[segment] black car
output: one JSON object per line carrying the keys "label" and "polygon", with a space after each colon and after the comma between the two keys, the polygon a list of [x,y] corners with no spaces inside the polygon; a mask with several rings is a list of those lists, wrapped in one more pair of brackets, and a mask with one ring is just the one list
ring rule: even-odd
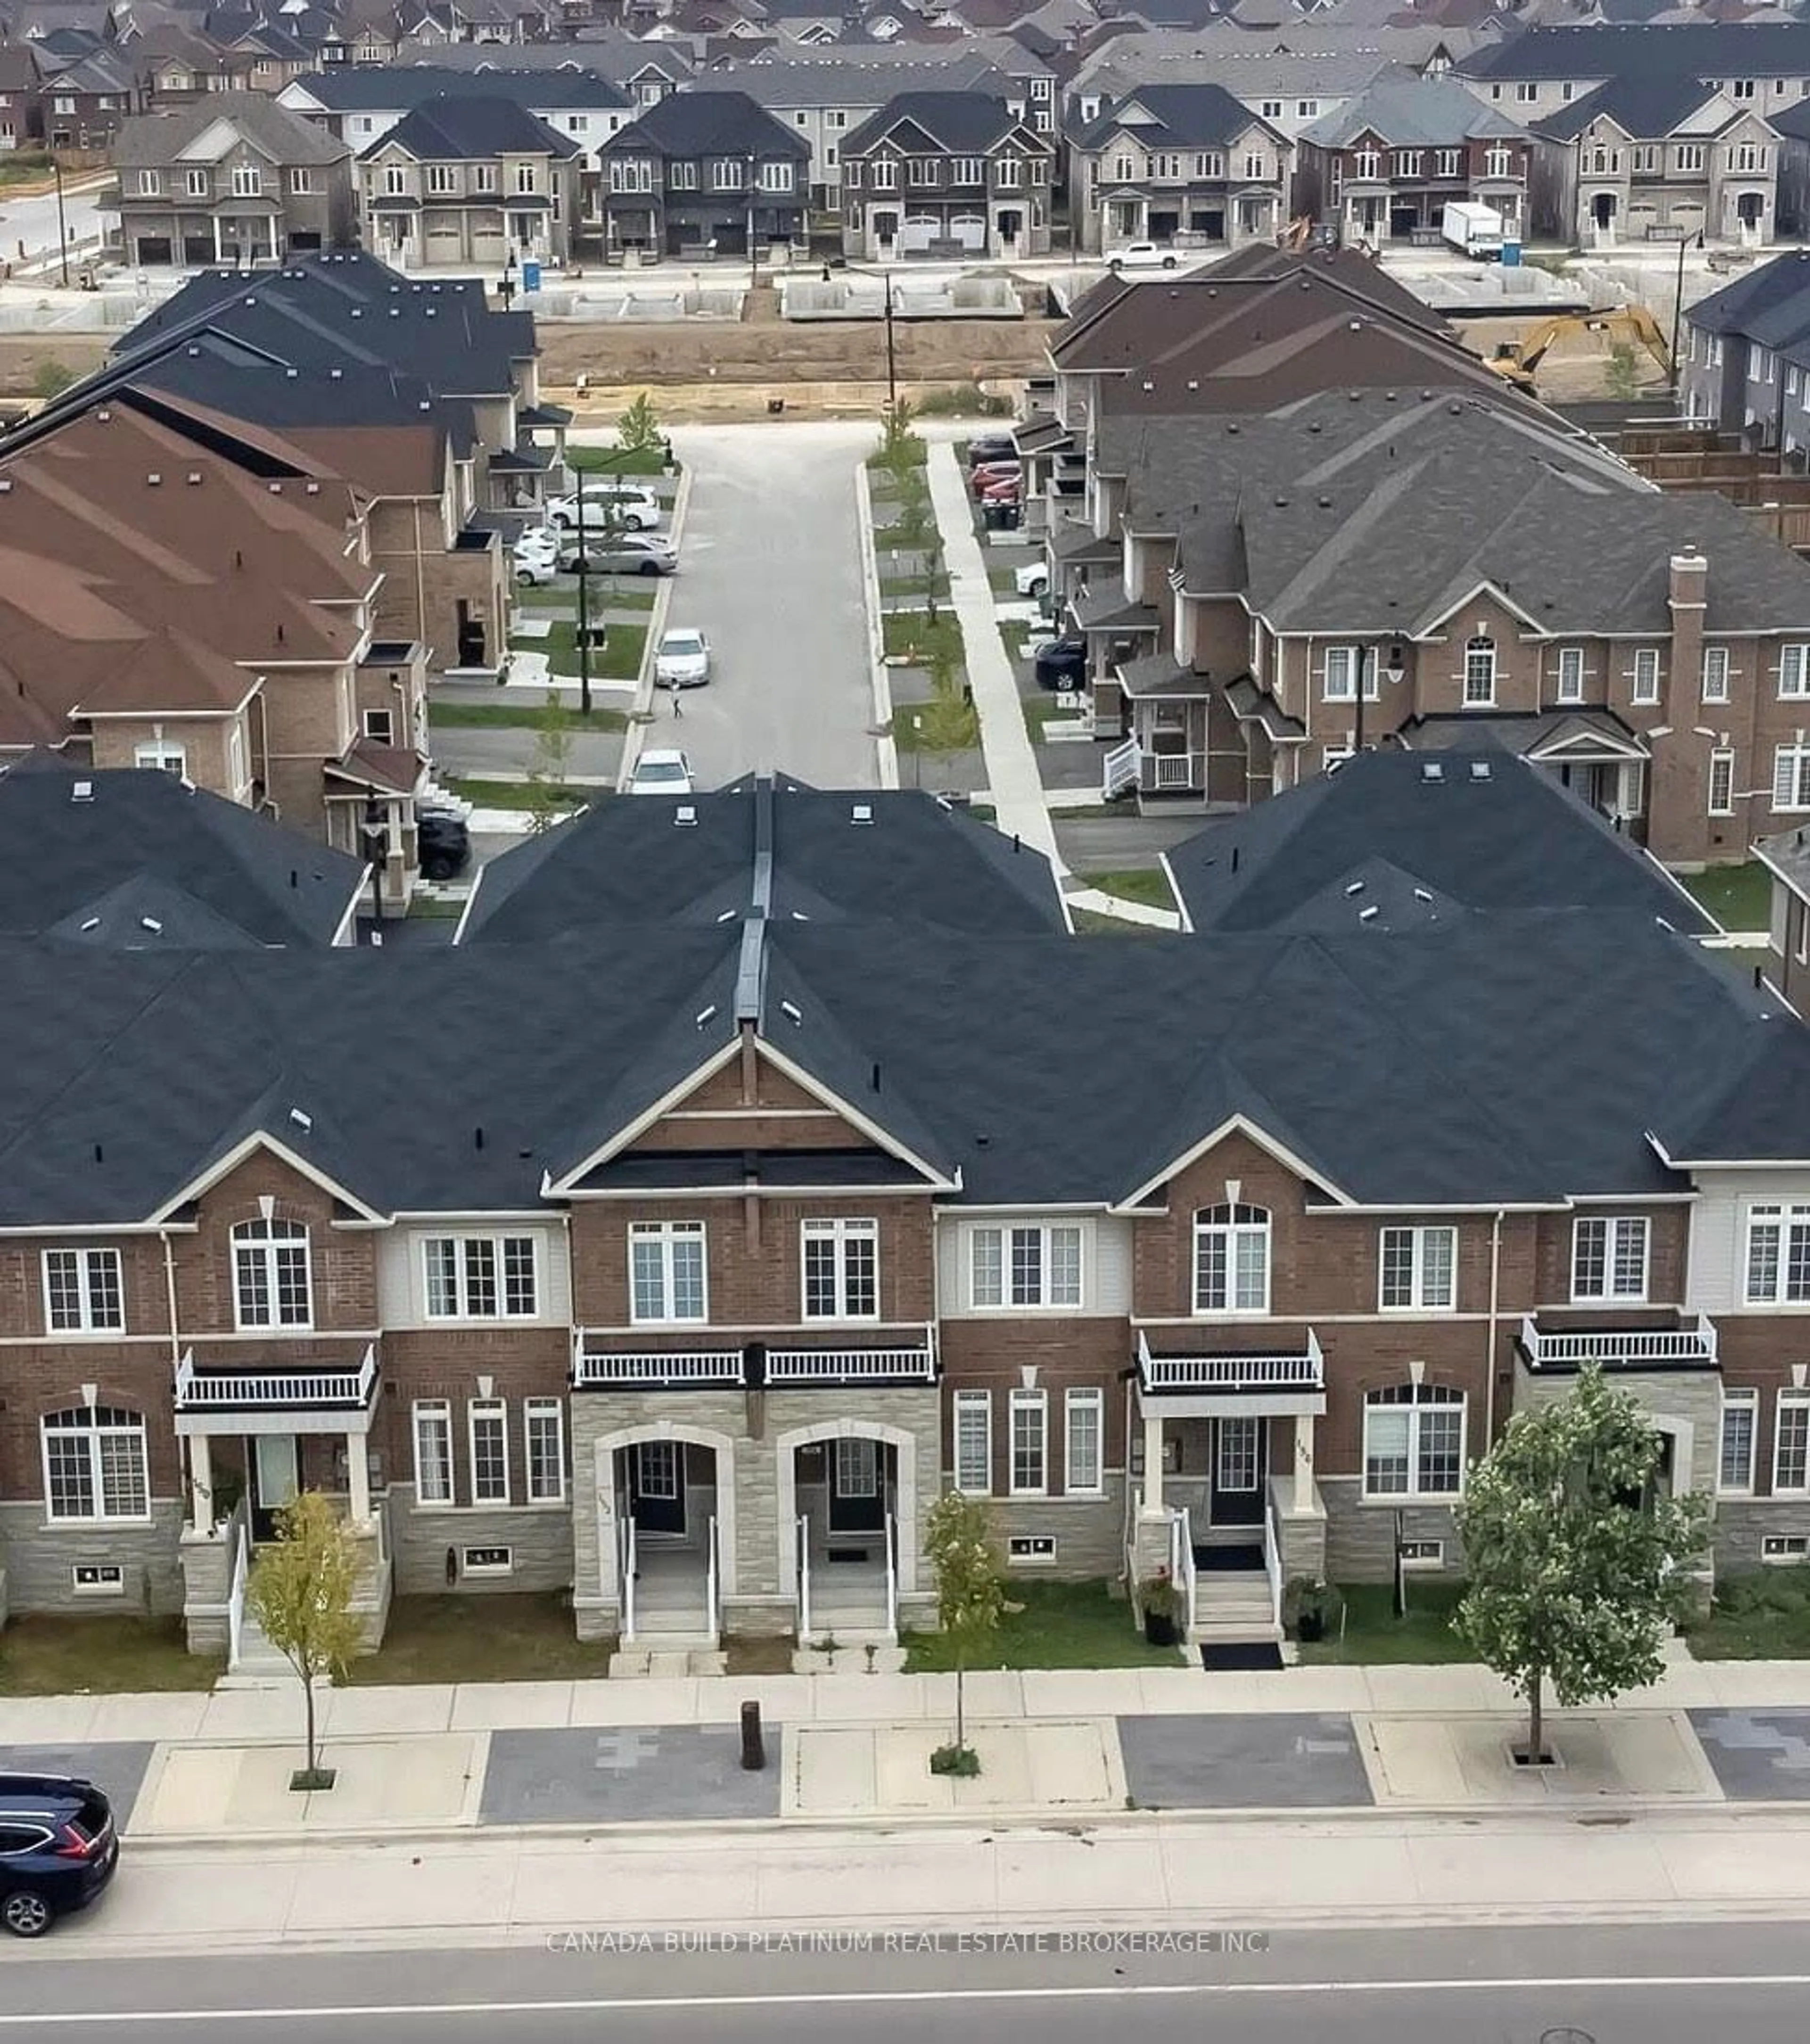
{"label": "black car", "polygon": [[87,1780],[54,1776],[0,1773],[0,1924],[15,1936],[33,1938],[44,1934],[57,1916],[79,1911],[95,1900],[110,1881],[117,1865],[118,1846],[110,1804],[104,1792]]}
{"label": "black car", "polygon": [[1034,659],[1035,678],[1040,686],[1059,690],[1078,689],[1085,686],[1087,672],[1087,652],[1085,638],[1073,635],[1051,640],[1038,649]]}
{"label": "black car", "polygon": [[463,869],[470,856],[470,835],[465,820],[454,813],[441,810],[417,810],[417,820],[419,866],[424,877],[436,882],[450,880]]}
{"label": "black car", "polygon": [[1016,459],[1018,452],[1013,436],[1009,433],[982,435],[970,440],[967,446],[967,460],[970,468],[986,462]]}

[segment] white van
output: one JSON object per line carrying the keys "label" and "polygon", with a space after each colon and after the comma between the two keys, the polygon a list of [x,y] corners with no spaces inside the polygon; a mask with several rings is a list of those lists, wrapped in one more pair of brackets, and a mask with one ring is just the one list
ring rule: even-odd
{"label": "white van", "polygon": [[[600,533],[608,527],[633,532],[651,530],[660,523],[663,506],[655,494],[645,486],[608,478],[586,478],[581,481],[584,521],[587,529],[595,525]],[[565,529],[576,529],[579,521],[578,495],[572,494],[554,500],[546,507],[547,521]]]}

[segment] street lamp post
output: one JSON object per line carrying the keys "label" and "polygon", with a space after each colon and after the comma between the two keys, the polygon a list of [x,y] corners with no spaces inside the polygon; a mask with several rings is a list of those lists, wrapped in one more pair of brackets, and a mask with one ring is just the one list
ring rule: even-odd
{"label": "street lamp post", "polygon": [[53,148],[52,152],[52,164],[55,188],[58,221],[62,288],[67,289],[69,285],[69,248],[65,206],[63,182],[60,159]]}
{"label": "street lamp post", "polygon": [[1681,237],[1679,244],[1675,285],[1674,305],[1670,345],[1670,394],[1675,401],[1679,394],[1681,380],[1678,349],[1681,318],[1681,303],[1685,253],[1692,246],[1700,251],[1705,245],[1705,234],[1700,230],[1693,241]]}
{"label": "street lamp post", "polygon": [[897,409],[897,384],[893,302],[890,267],[883,271],[884,290],[884,318],[889,406]]}

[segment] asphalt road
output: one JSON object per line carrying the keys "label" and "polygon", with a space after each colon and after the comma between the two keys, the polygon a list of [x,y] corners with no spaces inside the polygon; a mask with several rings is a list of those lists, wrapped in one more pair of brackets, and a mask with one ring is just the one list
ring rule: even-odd
{"label": "asphalt road", "polygon": [[[18,259],[22,243],[26,259],[60,248],[57,202],[54,193],[27,198],[0,197],[0,256],[10,262]],[[72,252],[80,242],[94,240],[102,230],[94,197],[102,180],[98,180],[84,189],[71,189],[66,182],[63,213],[69,244]]]}
{"label": "asphalt road", "polygon": [[713,644],[713,682],[685,693],[677,720],[663,694],[644,737],[648,747],[679,745],[690,755],[698,786],[713,787],[755,769],[778,769],[821,786],[876,786],[878,771],[855,503],[855,468],[877,442],[873,424],[788,424],[680,428],[673,436],[681,457],[694,471],[690,499],[667,627],[702,628]]}
{"label": "asphalt road", "polygon": [[1184,1949],[1076,1951],[1051,1935],[924,1949],[909,1930],[855,1950],[814,1952],[717,1935],[717,1948],[600,1948],[246,1955],[111,1961],[92,1948],[73,1962],[45,1946],[7,1969],[0,2036],[132,2037],[159,2044],[215,2035],[256,2034],[262,2044],[316,2044],[432,2035],[438,2044],[589,2044],[600,2035],[698,2044],[905,2044],[959,2037],[964,2044],[1094,2044],[1108,2032],[1130,2044],[1800,2044],[1805,2033],[1804,1927],[1782,1923],[1374,1933],[1280,1931],[1224,1950],[1223,1930],[1183,1932]]}

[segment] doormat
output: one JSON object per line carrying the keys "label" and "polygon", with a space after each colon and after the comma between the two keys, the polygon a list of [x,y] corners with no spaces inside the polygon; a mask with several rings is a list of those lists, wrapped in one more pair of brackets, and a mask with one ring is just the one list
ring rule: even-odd
{"label": "doormat", "polygon": [[1209,1672],[1247,1671],[1280,1669],[1285,1665],[1279,1646],[1273,1642],[1201,1642],[1199,1648],[1203,1668]]}
{"label": "doormat", "polygon": [[1220,1573],[1261,1571],[1265,1566],[1262,1546],[1256,1544],[1194,1546],[1193,1558],[1197,1572]]}
{"label": "doormat", "polygon": [[831,1563],[865,1563],[870,1558],[868,1550],[863,1548],[830,1549],[826,1558]]}

